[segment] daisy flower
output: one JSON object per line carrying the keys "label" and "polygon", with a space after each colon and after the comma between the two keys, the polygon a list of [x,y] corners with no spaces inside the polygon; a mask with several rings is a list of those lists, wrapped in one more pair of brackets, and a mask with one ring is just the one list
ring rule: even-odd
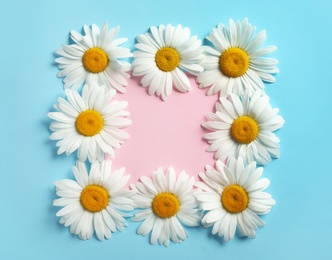
{"label": "daisy flower", "polygon": [[66,89],[67,100],[60,98],[58,100],[59,104],[54,107],[59,111],[47,113],[49,117],[54,120],[50,125],[50,130],[54,132],[50,136],[50,140],[59,140],[56,144],[59,148],[57,152],[59,154],[66,152],[67,156],[78,149],[78,157],[82,162],[88,158],[90,162],[97,160],[102,161],[106,153],[113,158],[114,154],[113,148],[119,148],[124,141],[129,135],[120,129],[131,125],[131,120],[124,118],[130,114],[123,109],[127,106],[127,102],[123,101],[112,101],[115,94],[115,90],[108,90],[104,87],[85,85],[83,88],[81,97],[76,90]]}
{"label": "daisy flower", "polygon": [[279,149],[279,140],[273,132],[282,127],[284,123],[283,118],[277,114],[279,110],[270,106],[268,95],[261,95],[260,91],[256,91],[250,99],[247,90],[242,99],[234,94],[230,94],[227,99],[223,97],[218,98],[221,101],[216,103],[216,112],[208,114],[209,121],[201,125],[212,132],[204,136],[211,145],[207,150],[211,152],[216,152],[214,157],[223,161],[229,157],[242,157],[246,163],[256,161],[260,164],[264,165],[271,161],[272,157],[277,159],[280,155]]}
{"label": "daisy flower", "polygon": [[126,78],[130,78],[126,72],[131,70],[131,65],[127,62],[120,60],[122,58],[127,58],[132,56],[129,49],[118,46],[127,41],[125,38],[115,39],[119,32],[120,27],[115,27],[108,31],[108,25],[106,22],[101,30],[94,24],[90,28],[86,25],[83,27],[85,35],[84,36],[75,31],[71,31],[70,36],[75,43],[70,45],[62,45],[62,48],[57,50],[56,53],[61,56],[55,60],[58,64],[58,68],[62,71],[58,72],[58,77],[64,77],[64,89],[71,87],[75,90],[82,86],[84,82],[89,84],[92,82],[96,82],[100,85],[104,85],[109,89],[114,89],[122,93],[126,92],[123,86],[127,86]]}
{"label": "daisy flower", "polygon": [[248,23],[248,19],[246,17],[242,22],[238,21],[235,23],[231,18],[229,21],[230,29],[220,23],[206,39],[211,42],[211,46],[203,46],[205,57],[201,64],[204,67],[205,71],[199,74],[196,81],[200,83],[199,88],[205,88],[211,86],[207,94],[212,95],[218,92],[223,97],[231,93],[238,95],[242,95],[246,89],[249,89],[251,95],[256,90],[264,91],[264,82],[274,82],[275,78],[271,75],[280,71],[276,67],[278,62],[276,59],[262,57],[271,53],[277,49],[275,46],[261,47],[266,38],[266,31],[264,30],[254,36],[255,29],[257,28]]}
{"label": "daisy flower", "polygon": [[137,230],[138,234],[145,236],[151,232],[150,243],[154,245],[157,239],[160,245],[168,246],[170,239],[174,242],[180,243],[186,239],[187,234],[180,222],[188,226],[199,226],[200,214],[198,211],[196,201],[193,195],[192,189],[194,181],[193,177],[190,178],[183,170],[177,179],[174,170],[170,166],[165,175],[161,168],[154,172],[152,179],[144,176],[140,178],[141,182],[137,182],[132,188],[138,192],[134,197],[135,204],[141,209],[134,216],[133,221],[144,221]]}
{"label": "daisy flower", "polygon": [[200,173],[199,176],[205,182],[199,182],[195,185],[203,191],[195,193],[195,195],[200,204],[200,209],[204,210],[205,214],[202,219],[202,223],[205,228],[212,227],[212,234],[218,234],[219,238],[223,236],[226,242],[233,238],[237,227],[242,235],[254,238],[256,236],[255,231],[261,226],[265,225],[263,221],[257,216],[267,214],[275,203],[270,194],[262,191],[269,187],[269,180],[265,178],[259,179],[263,171],[262,167],[256,169],[256,163],[252,162],[244,168],[244,163],[241,157],[237,159],[231,158],[226,166],[219,159],[216,163],[216,169],[210,166],[206,166],[206,173]]}
{"label": "daisy flower", "polygon": [[78,160],[73,169],[76,181],[67,179],[55,181],[56,193],[60,198],[54,200],[53,205],[63,207],[57,212],[56,216],[61,217],[60,223],[70,227],[70,232],[79,236],[79,238],[85,240],[90,239],[95,231],[99,240],[110,239],[111,233],[117,230],[123,231],[123,227],[128,225],[123,217],[129,216],[121,211],[129,211],[133,210],[134,206],[132,198],[136,191],[127,189],[123,189],[130,177],[129,175],[124,175],[124,168],[116,170],[111,174],[111,161],[95,162],[91,164],[90,174],[88,174],[87,169],[84,163]]}
{"label": "daisy flower", "polygon": [[181,24],[174,27],[170,25],[160,25],[159,28],[154,27],[150,27],[150,33],[146,33],[138,36],[136,41],[138,42],[135,46],[138,50],[134,51],[133,71],[133,76],[144,76],[141,81],[143,87],[148,87],[148,93],[151,95],[155,93],[162,98],[163,102],[171,93],[173,86],[181,92],[188,92],[191,88],[190,83],[184,71],[196,76],[204,69],[198,64],[203,57],[201,46],[201,40],[197,40],[197,36],[190,37],[190,28],[182,28]]}

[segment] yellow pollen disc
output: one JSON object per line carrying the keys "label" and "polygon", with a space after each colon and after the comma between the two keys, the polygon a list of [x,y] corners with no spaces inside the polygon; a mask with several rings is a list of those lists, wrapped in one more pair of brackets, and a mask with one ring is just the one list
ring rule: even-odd
{"label": "yellow pollen disc", "polygon": [[88,136],[93,136],[99,133],[103,128],[104,122],[102,117],[97,111],[91,110],[87,110],[80,113],[77,118],[75,124],[77,130],[81,135]]}
{"label": "yellow pollen disc", "polygon": [[105,70],[105,69],[108,65],[109,61],[108,57],[105,51],[97,47],[95,47],[87,50],[84,54],[82,60],[83,65],[86,70],[92,73],[99,73]]}
{"label": "yellow pollen disc", "polygon": [[228,212],[233,213],[239,213],[246,209],[249,201],[248,195],[244,188],[238,185],[231,185],[227,187],[226,187],[223,192],[221,196],[221,201],[223,206]]}
{"label": "yellow pollen disc", "polygon": [[220,69],[222,73],[229,77],[238,77],[243,75],[247,70],[249,66],[249,57],[247,53],[243,50],[239,48],[235,47],[231,47],[224,51],[221,55],[219,61]]}
{"label": "yellow pollen disc", "polygon": [[174,48],[169,47],[165,47],[160,49],[159,49],[155,57],[155,61],[159,69],[166,72],[174,70],[179,64],[180,60],[180,57],[178,53]]}
{"label": "yellow pollen disc", "polygon": [[178,212],[180,204],[178,199],[174,194],[163,192],[165,193],[160,193],[156,195],[152,202],[152,208],[155,214],[156,214],[161,218],[169,218],[173,216]]}
{"label": "yellow pollen disc", "polygon": [[108,204],[109,200],[109,196],[107,191],[102,187],[97,185],[89,185],[84,188],[82,192],[80,197],[80,201],[82,205],[87,211],[94,212],[98,212],[104,209],[105,209]]}
{"label": "yellow pollen disc", "polygon": [[231,127],[231,134],[232,136],[237,142],[245,144],[249,143],[255,140],[256,139],[259,132],[259,128],[257,123],[255,120],[248,116],[241,116],[234,120],[234,121]]}

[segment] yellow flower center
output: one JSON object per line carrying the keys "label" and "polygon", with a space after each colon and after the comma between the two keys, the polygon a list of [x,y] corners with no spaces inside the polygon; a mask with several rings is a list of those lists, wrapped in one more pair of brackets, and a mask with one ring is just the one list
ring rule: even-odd
{"label": "yellow flower center", "polygon": [[244,188],[238,185],[231,185],[227,187],[226,187],[221,195],[221,201],[223,206],[228,212],[233,213],[239,213],[246,209],[249,201],[248,195]]}
{"label": "yellow flower center", "polygon": [[255,140],[259,132],[259,128],[257,123],[255,120],[248,116],[241,116],[234,120],[234,121],[231,127],[231,134],[232,136],[237,142],[245,144],[249,143]]}
{"label": "yellow flower center", "polygon": [[86,70],[92,73],[98,73],[104,71],[107,66],[108,66],[109,60],[109,59],[105,51],[97,47],[95,47],[87,50],[84,54],[82,60],[83,65]]}
{"label": "yellow flower center", "polygon": [[104,209],[105,209],[108,204],[110,198],[107,191],[102,187],[97,185],[89,185],[84,188],[82,192],[80,197],[80,201],[83,207],[87,210],[91,212],[98,212]]}
{"label": "yellow flower center", "polygon": [[229,77],[238,77],[243,75],[247,70],[249,66],[249,57],[247,53],[243,50],[239,48],[235,47],[231,47],[224,51],[221,55],[219,61],[220,69],[222,73]]}
{"label": "yellow flower center", "polygon": [[87,110],[80,113],[77,118],[75,124],[77,130],[81,135],[88,136],[93,136],[97,134],[102,130],[104,123],[102,116],[96,111],[92,110]]}
{"label": "yellow flower center", "polygon": [[155,57],[155,61],[159,69],[166,72],[174,70],[179,64],[180,60],[180,57],[178,53],[174,48],[169,47],[165,47],[160,49],[159,49]]}
{"label": "yellow flower center", "polygon": [[173,216],[178,212],[180,204],[178,199],[174,194],[170,193],[163,192],[156,195],[152,202],[152,208],[155,214],[156,214],[161,218],[169,218]]}

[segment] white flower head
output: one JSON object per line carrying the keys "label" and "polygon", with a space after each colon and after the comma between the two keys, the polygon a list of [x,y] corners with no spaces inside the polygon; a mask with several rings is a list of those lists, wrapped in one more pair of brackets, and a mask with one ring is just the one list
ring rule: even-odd
{"label": "white flower head", "polygon": [[220,91],[220,97],[224,97],[231,93],[238,95],[242,95],[247,88],[251,94],[257,90],[264,91],[264,85],[263,81],[268,82],[274,82],[275,78],[271,74],[280,72],[276,67],[278,62],[276,59],[263,57],[271,53],[277,49],[275,46],[261,47],[266,38],[266,31],[264,30],[253,36],[257,28],[248,23],[248,19],[246,18],[241,21],[234,22],[231,18],[229,21],[230,28],[220,24],[215,28],[207,39],[211,42],[212,46],[203,46],[205,57],[201,64],[204,67],[205,71],[199,74],[197,78],[200,88],[205,88],[211,86],[207,94],[212,95]]}
{"label": "white flower head", "polygon": [[131,71],[131,65],[127,62],[119,59],[127,58],[132,56],[129,49],[118,46],[127,41],[127,38],[122,38],[116,39],[120,29],[120,27],[111,28],[108,32],[108,25],[106,22],[100,31],[98,27],[93,24],[90,29],[87,25],[83,27],[85,35],[84,36],[75,31],[71,31],[70,36],[75,43],[70,45],[62,45],[62,48],[57,50],[56,53],[61,56],[55,60],[58,64],[58,68],[61,70],[58,74],[59,77],[64,77],[64,87],[65,89],[70,87],[75,90],[79,88],[85,83],[91,84],[92,82],[96,82],[100,85],[104,85],[109,89],[114,89],[122,93],[126,92],[123,86],[127,86],[126,78],[130,78],[126,72]]}
{"label": "white flower head", "polygon": [[95,231],[99,240],[110,239],[111,233],[116,231],[116,229],[122,231],[127,224],[124,218],[130,216],[122,211],[130,211],[134,209],[134,204],[132,198],[136,192],[124,187],[131,176],[124,174],[125,168],[111,172],[111,161],[95,162],[91,164],[90,174],[88,174],[87,169],[84,163],[78,160],[73,169],[76,181],[67,179],[61,180],[55,182],[56,189],[56,193],[60,198],[54,200],[53,205],[64,207],[57,212],[56,216],[61,217],[60,223],[70,227],[70,232],[79,236],[79,238],[85,240],[90,239]]}
{"label": "white flower head", "polygon": [[270,194],[262,191],[269,187],[269,180],[265,178],[260,179],[263,172],[262,167],[256,169],[256,163],[253,162],[244,167],[244,163],[241,157],[239,159],[231,158],[226,166],[219,159],[216,163],[216,169],[210,166],[206,166],[206,172],[198,174],[203,181],[195,184],[201,191],[196,192],[195,195],[200,204],[200,209],[206,212],[201,221],[205,228],[212,227],[212,234],[218,234],[218,236],[223,237],[226,242],[233,238],[237,227],[242,235],[254,238],[256,236],[255,231],[261,226],[265,225],[263,221],[257,216],[267,214],[275,203]]}
{"label": "white flower head", "polygon": [[279,140],[273,132],[277,130],[283,126],[284,122],[283,118],[277,114],[279,108],[272,108],[269,102],[269,97],[266,95],[261,95],[260,91],[256,91],[250,99],[247,90],[242,99],[234,94],[230,94],[227,99],[223,97],[218,98],[220,102],[215,103],[216,112],[207,114],[210,121],[202,123],[201,125],[212,132],[205,135],[205,137],[211,145],[207,150],[211,152],[216,152],[214,157],[222,161],[232,156],[237,157],[241,156],[246,163],[255,161],[259,164],[264,165],[270,162],[274,158],[280,157],[279,146]]}
{"label": "white flower head", "polygon": [[53,132],[50,137],[51,140],[59,140],[56,144],[59,148],[57,152],[59,154],[66,152],[67,156],[78,149],[78,157],[82,162],[88,158],[91,163],[96,160],[103,161],[106,153],[113,158],[114,154],[113,148],[120,148],[125,139],[129,137],[127,133],[120,129],[131,125],[131,120],[124,118],[130,114],[123,109],[127,106],[127,102],[123,101],[112,100],[115,94],[115,90],[107,90],[104,86],[87,85],[83,86],[82,95],[79,95],[77,91],[70,89],[66,89],[67,100],[58,97],[59,104],[54,105],[58,112],[51,112],[47,115],[54,120],[50,125],[50,128]]}
{"label": "white flower head", "polygon": [[188,176],[183,170],[177,179],[172,166],[164,173],[161,167],[154,172],[152,179],[144,176],[140,178],[140,182],[137,182],[132,188],[138,191],[134,198],[135,203],[140,209],[135,215],[132,221],[140,221],[144,220],[137,231],[138,234],[145,236],[151,232],[150,243],[154,245],[157,239],[160,245],[168,246],[170,240],[176,243],[180,243],[186,239],[187,234],[181,223],[190,226],[199,226],[200,214],[198,211],[196,201],[193,195],[193,189],[194,178]]}
{"label": "white flower head", "polygon": [[204,56],[201,47],[201,40],[197,40],[197,36],[190,37],[190,28],[183,28],[180,24],[175,27],[168,24],[167,26],[161,25],[157,28],[152,26],[150,32],[137,36],[137,43],[135,46],[138,50],[134,51],[133,71],[133,76],[144,76],[141,81],[143,87],[148,87],[148,93],[151,95],[155,93],[164,101],[171,93],[173,86],[180,92],[186,92],[191,90],[190,82],[184,71],[196,76],[204,69],[198,64]]}

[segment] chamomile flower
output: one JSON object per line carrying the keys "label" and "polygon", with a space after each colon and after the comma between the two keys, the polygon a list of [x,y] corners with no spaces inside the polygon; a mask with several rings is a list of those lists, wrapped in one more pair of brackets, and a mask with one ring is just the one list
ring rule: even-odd
{"label": "chamomile flower", "polygon": [[186,239],[187,233],[182,225],[193,226],[198,226],[200,218],[200,214],[198,211],[196,201],[193,195],[192,189],[194,181],[193,177],[190,178],[183,170],[177,179],[173,167],[170,167],[165,174],[160,167],[154,172],[152,179],[144,176],[140,178],[140,182],[138,182],[132,188],[138,192],[134,197],[135,204],[141,209],[134,216],[133,221],[144,221],[137,230],[138,234],[145,236],[151,232],[150,243],[154,245],[157,239],[160,245],[168,246],[170,240],[176,243],[180,243]]}
{"label": "chamomile flower", "polygon": [[227,99],[223,97],[218,98],[221,101],[216,103],[216,112],[208,114],[209,121],[201,125],[212,132],[205,135],[205,137],[211,145],[207,150],[211,152],[216,152],[214,157],[223,161],[229,157],[242,157],[246,163],[255,161],[259,164],[264,165],[271,161],[272,157],[277,159],[280,155],[279,148],[279,140],[273,132],[277,130],[283,126],[284,122],[283,118],[277,114],[279,110],[270,106],[268,95],[261,95],[260,91],[256,91],[253,96],[249,98],[249,91],[246,91],[242,99],[234,94],[230,94]]}
{"label": "chamomile flower", "polygon": [[266,31],[264,30],[254,36],[255,29],[257,28],[248,23],[248,19],[246,18],[241,21],[234,22],[231,18],[229,21],[230,28],[229,28],[220,23],[213,31],[207,39],[211,42],[212,46],[203,46],[205,57],[201,64],[204,67],[205,71],[199,74],[197,78],[200,88],[205,88],[211,86],[207,94],[210,95],[220,92],[220,96],[224,97],[231,93],[238,95],[242,95],[247,88],[251,94],[257,90],[264,91],[264,82],[274,82],[275,78],[271,75],[280,71],[276,67],[278,62],[276,59],[263,57],[271,53],[277,49],[275,46],[261,47],[266,38]]}
{"label": "chamomile flower", "polygon": [[212,227],[212,234],[218,234],[218,236],[223,237],[226,242],[233,238],[237,227],[242,235],[254,238],[256,236],[255,231],[261,226],[265,225],[263,221],[257,216],[267,214],[275,203],[270,194],[262,191],[269,187],[269,180],[265,178],[260,179],[263,171],[262,167],[256,169],[256,163],[253,162],[244,167],[244,161],[239,156],[238,160],[231,158],[226,166],[219,159],[216,163],[216,169],[210,166],[206,166],[206,172],[198,174],[203,181],[195,184],[203,191],[195,193],[195,195],[200,204],[200,209],[206,212],[201,221],[205,228]]}
{"label": "chamomile flower", "polygon": [[181,24],[174,27],[169,25],[160,25],[158,28],[154,27],[150,27],[150,32],[137,36],[137,43],[135,46],[138,50],[134,51],[133,71],[133,76],[144,76],[141,81],[143,87],[148,87],[148,93],[151,95],[155,93],[165,101],[171,93],[173,86],[180,92],[186,92],[191,89],[190,82],[184,72],[187,72],[193,75],[197,75],[204,69],[198,64],[203,57],[201,46],[201,40],[197,40],[197,36],[190,37],[190,32],[189,28],[182,28]]}
{"label": "chamomile flower", "polygon": [[124,218],[129,215],[121,211],[130,211],[134,209],[134,206],[132,198],[136,191],[127,189],[123,189],[130,177],[129,175],[124,175],[124,168],[116,170],[111,174],[111,161],[95,162],[91,164],[90,174],[88,174],[87,169],[84,163],[78,160],[73,169],[76,181],[67,179],[55,181],[56,193],[60,198],[54,200],[53,205],[64,207],[58,211],[56,215],[61,218],[60,223],[70,227],[70,232],[79,236],[79,238],[85,240],[90,239],[95,231],[99,240],[110,239],[111,233],[117,230],[122,231],[124,226],[128,226]]}
{"label": "chamomile flower", "polygon": [[47,113],[49,117],[54,120],[50,125],[50,128],[53,132],[50,137],[51,140],[59,140],[56,144],[59,148],[57,152],[59,154],[66,152],[67,156],[78,149],[78,157],[82,162],[88,158],[91,163],[96,160],[103,161],[106,153],[114,158],[114,152],[113,148],[120,148],[125,139],[130,136],[121,129],[130,125],[132,120],[125,118],[130,113],[124,110],[128,102],[112,100],[115,94],[115,90],[108,90],[104,87],[95,86],[86,84],[83,88],[81,97],[76,90],[66,89],[67,100],[60,98],[58,100],[59,104],[54,107],[59,111]]}
{"label": "chamomile flower", "polygon": [[121,27],[116,27],[109,30],[106,22],[101,30],[94,24],[90,28],[86,25],[83,27],[85,36],[75,31],[71,31],[70,36],[75,43],[70,45],[62,45],[62,48],[57,50],[56,53],[61,56],[55,60],[58,64],[58,68],[61,70],[58,74],[59,77],[64,77],[64,87],[65,89],[70,87],[75,90],[82,86],[84,82],[90,84],[95,81],[100,85],[104,85],[109,89],[114,89],[122,93],[126,92],[123,86],[127,86],[126,78],[130,78],[126,72],[131,71],[131,65],[127,62],[119,59],[127,58],[132,56],[129,49],[125,48],[119,46],[128,40],[124,38],[115,39]]}

